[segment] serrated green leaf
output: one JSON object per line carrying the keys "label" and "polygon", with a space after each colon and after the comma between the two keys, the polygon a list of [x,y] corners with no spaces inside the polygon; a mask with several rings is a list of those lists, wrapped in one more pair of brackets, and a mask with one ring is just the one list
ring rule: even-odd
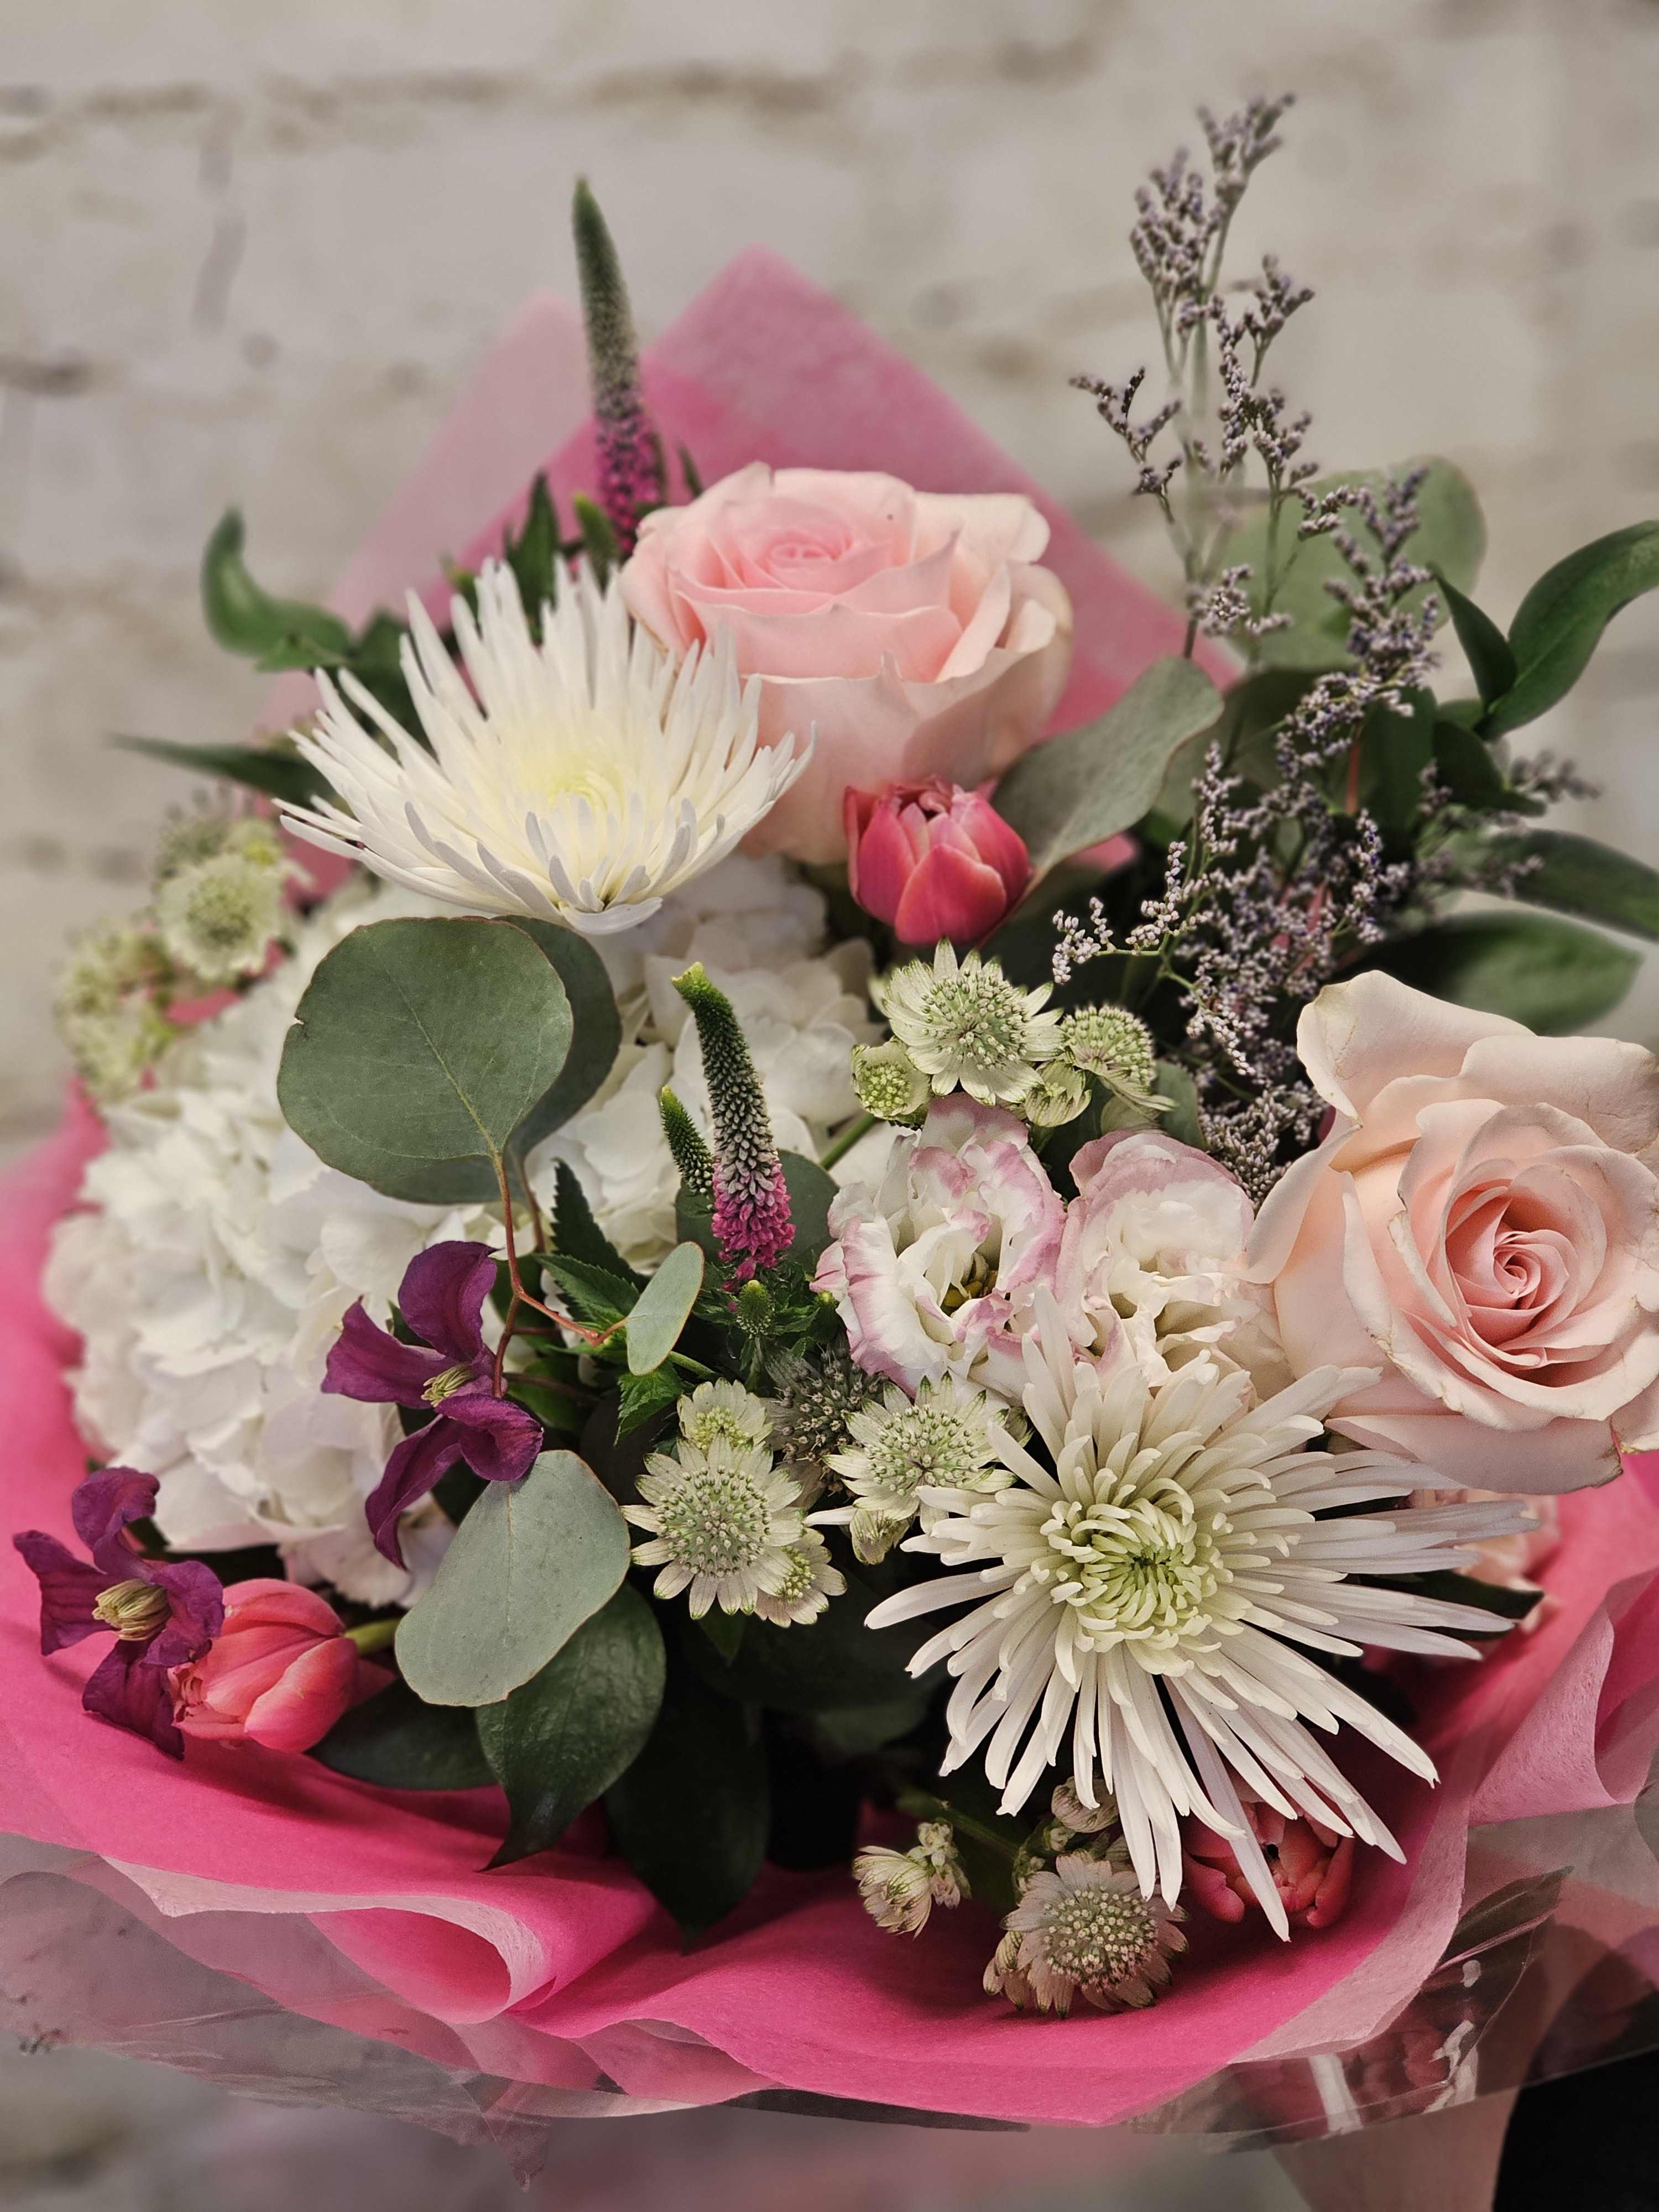
{"label": "serrated green leaf", "polygon": [[665,1363],[646,1374],[623,1374],[619,1382],[619,1407],[616,1434],[621,1437],[644,1427],[676,1405],[682,1393],[679,1377],[672,1364]]}
{"label": "serrated green leaf", "polygon": [[657,1723],[641,1754],[605,1798],[613,1840],[631,1868],[689,1936],[702,1932],[742,1902],[762,1869],[769,1823],[769,1784],[754,1718],[743,1706],[709,1691],[682,1662],[671,1653],[668,1681]]}
{"label": "serrated green leaf", "polygon": [[1453,625],[1482,701],[1488,705],[1511,688],[1518,672],[1514,653],[1498,625],[1443,574],[1436,574],[1436,586],[1449,609]]}
{"label": "serrated green leaf", "polygon": [[231,781],[289,804],[308,805],[330,793],[326,780],[312,766],[292,752],[250,745],[198,745],[136,735],[115,734],[109,741],[117,746],[205,776]]}
{"label": "serrated green leaf", "polygon": [[503,1867],[552,1845],[575,1816],[617,1782],[644,1747],[661,1705],[666,1670],[663,1639],[650,1605],[624,1581],[604,1607],[580,1626],[550,1662],[500,1704],[479,1708],[476,1718],[482,1750],[508,1799],[510,1831],[490,1864]]}
{"label": "serrated green leaf", "polygon": [[1133,825],[1156,802],[1171,757],[1182,744],[1215,721],[1220,698],[1207,677],[1190,661],[1173,657],[1154,664],[1102,718],[1081,729],[1050,739],[1024,753],[995,787],[994,805],[1024,838],[1030,852],[1034,883],[1066,858]]}
{"label": "serrated green leaf", "polygon": [[627,1325],[627,1358],[630,1374],[641,1376],[659,1367],[676,1346],[702,1287],[705,1261],[703,1253],[694,1242],[684,1242],[674,1247],[647,1281],[629,1316]]}
{"label": "serrated green leaf", "polygon": [[203,556],[200,588],[208,629],[220,646],[245,657],[258,658],[290,637],[302,638],[325,653],[344,653],[350,645],[350,629],[337,616],[313,604],[276,599],[256,584],[243,562],[244,526],[240,513],[228,510],[211,534]]}
{"label": "serrated green leaf", "polygon": [[497,1703],[547,1664],[580,1626],[607,1602],[626,1573],[630,1544],[617,1503],[583,1461],[569,1451],[544,1452],[521,1482],[489,1484],[459,1528],[430,1586],[398,1626],[396,1650],[403,1674],[418,1697],[434,1705],[478,1706]]}
{"label": "serrated green leaf", "polygon": [[1537,830],[1495,837],[1480,848],[1486,861],[1507,866],[1530,864],[1516,880],[1516,893],[1529,905],[1545,907],[1651,939],[1659,939],[1659,871],[1621,851],[1572,832]]}
{"label": "serrated green leaf", "polygon": [[495,1779],[480,1743],[471,1712],[465,1708],[426,1705],[402,1680],[396,1680],[346,1713],[310,1754],[331,1771],[380,1786],[412,1790],[461,1790],[489,1785]]}
{"label": "serrated green leaf", "polygon": [[556,1163],[550,1246],[559,1257],[595,1267],[619,1281],[632,1284],[636,1293],[645,1279],[626,1262],[599,1226],[580,1182],[567,1162]]}
{"label": "serrated green leaf", "polygon": [[1622,1000],[1640,963],[1640,955],[1593,932],[1541,915],[1505,912],[1455,915],[1394,943],[1373,963],[1412,986],[1455,1003],[1510,1017],[1541,1034],[1565,1034],[1602,1018]]}
{"label": "serrated green leaf", "polygon": [[[1268,634],[1259,644],[1261,664],[1303,669],[1334,667],[1346,660],[1347,614],[1326,587],[1333,580],[1349,580],[1352,574],[1330,535],[1297,540],[1300,501],[1293,497],[1279,525],[1279,582],[1273,609],[1292,617],[1290,628]],[[1389,479],[1419,467],[1428,471],[1419,494],[1419,528],[1404,547],[1404,557],[1442,574],[1462,592],[1472,589],[1486,546],[1485,522],[1473,487],[1459,470],[1442,459],[1425,457],[1401,463],[1393,470],[1342,471],[1320,477],[1308,488],[1315,492],[1364,482],[1380,489]],[[1253,603],[1261,613],[1265,584],[1268,518],[1265,508],[1251,515],[1227,537],[1218,556],[1218,565],[1251,564]],[[1343,523],[1368,554],[1380,550],[1356,510],[1347,510]],[[1421,592],[1406,604],[1420,605]]]}
{"label": "serrated green leaf", "polygon": [[639,1294],[638,1285],[629,1278],[613,1274],[607,1268],[556,1253],[540,1255],[544,1269],[565,1292],[578,1317],[595,1327],[606,1328],[623,1319],[632,1309]]}
{"label": "serrated green leaf", "polygon": [[1591,542],[1549,569],[1526,594],[1511,625],[1509,642],[1518,672],[1513,684],[1492,706],[1486,724],[1492,735],[1506,733],[1538,718],[1566,695],[1584,671],[1609,620],[1633,599],[1659,586],[1659,521],[1632,526]]}
{"label": "serrated green leaf", "polygon": [[558,973],[531,938],[510,923],[481,920],[398,919],[359,927],[324,957],[301,1000],[278,1071],[278,1099],[289,1124],[327,1164],[394,1198],[435,1204],[493,1196],[498,1183],[493,1163],[561,1073],[571,1041],[571,1007]]}

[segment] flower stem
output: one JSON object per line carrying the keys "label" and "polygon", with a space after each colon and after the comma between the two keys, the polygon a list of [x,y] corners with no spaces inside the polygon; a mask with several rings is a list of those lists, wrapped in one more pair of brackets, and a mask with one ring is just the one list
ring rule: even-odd
{"label": "flower stem", "polygon": [[514,1330],[520,1308],[526,1305],[594,1347],[604,1343],[606,1334],[592,1330],[542,1303],[526,1290],[520,1273],[513,1215],[513,1203],[505,1161],[499,1154],[494,1158],[503,1220],[505,1250],[511,1293],[501,1338],[495,1354],[492,1385],[495,1396],[502,1396],[505,1356]]}
{"label": "flower stem", "polygon": [[345,1630],[344,1634],[356,1647],[360,1654],[367,1655],[389,1648],[393,1643],[399,1624],[400,1617],[372,1620]]}
{"label": "flower stem", "polygon": [[876,1116],[866,1112],[856,1116],[833,1138],[820,1155],[819,1164],[826,1170],[836,1164],[876,1125]]}
{"label": "flower stem", "polygon": [[947,1820],[956,1828],[1000,1855],[1012,1865],[1018,1856],[1018,1846],[988,1824],[962,1812],[947,1800],[908,1787],[899,1792],[896,1802],[899,1810],[920,1819]]}

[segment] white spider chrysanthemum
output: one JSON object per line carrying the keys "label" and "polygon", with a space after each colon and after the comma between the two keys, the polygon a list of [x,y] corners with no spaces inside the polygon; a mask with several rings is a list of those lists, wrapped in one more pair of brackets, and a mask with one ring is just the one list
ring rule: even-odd
{"label": "white spider chrysanthemum", "polygon": [[1230,1839],[1270,1920],[1285,1935],[1285,1911],[1243,1816],[1230,1768],[1268,1804],[1400,1855],[1394,1839],[1307,1729],[1347,1724],[1426,1781],[1437,1777],[1427,1754],[1372,1705],[1295,1647],[1354,1656],[1365,1646],[1473,1657],[1449,1631],[1492,1631],[1492,1615],[1372,1581],[1466,1566],[1469,1544],[1522,1524],[1514,1504],[1333,1514],[1411,1492],[1423,1471],[1375,1451],[1312,1451],[1326,1411],[1360,1380],[1352,1370],[1318,1370],[1255,1407],[1249,1378],[1200,1358],[1160,1383],[1125,1355],[1096,1364],[1077,1359],[1055,1302],[1044,1292],[1025,1345],[1025,1405],[1053,1468],[1011,1442],[1002,1452],[1016,1483],[988,1497],[952,1501],[906,1549],[936,1553],[955,1572],[898,1593],[870,1613],[872,1629],[966,1603],[972,1610],[922,1645],[910,1662],[915,1674],[945,1659],[957,1681],[948,1707],[947,1773],[985,1747],[985,1770],[1014,1813],[1069,1745],[1073,1786],[1084,1806],[1097,1802],[1096,1771],[1113,1795],[1141,1888],[1175,1902],[1182,1879],[1180,1818],[1193,1815]]}
{"label": "white spider chrysanthemum", "polygon": [[1051,993],[1048,985],[1028,990],[1007,979],[998,963],[970,951],[959,960],[949,942],[939,943],[933,962],[912,961],[880,979],[872,993],[896,1039],[939,1096],[959,1087],[981,1103],[1017,1105],[1036,1082],[1039,1067],[1058,1050],[1060,1015],[1042,1010]]}
{"label": "white spider chrysanthemum", "polygon": [[619,591],[560,568],[556,605],[544,611],[542,640],[533,638],[510,569],[491,562],[477,577],[477,615],[459,597],[452,605],[460,666],[452,659],[430,618],[412,595],[402,668],[430,750],[406,732],[349,674],[342,680],[350,707],[326,676],[318,677],[325,703],[313,731],[294,733],[301,756],[326,777],[344,804],[285,807],[283,817],[300,837],[357,859],[380,876],[473,913],[532,915],[595,934],[630,928],[656,911],[663,897],[724,859],[802,772],[811,744],[797,737],[768,748],[758,740],[758,684],[740,684],[727,642],[672,663],[643,629],[633,629]]}
{"label": "white spider chrysanthemum", "polygon": [[624,1518],[648,1535],[632,1550],[635,1564],[660,1567],[653,1589],[657,1598],[670,1599],[689,1589],[690,1614],[700,1619],[716,1601],[726,1613],[753,1613],[762,1596],[778,1596],[800,1580],[795,1553],[806,1535],[797,1481],[775,1466],[771,1453],[763,1446],[745,1447],[717,1435],[704,1451],[682,1442],[677,1456],[653,1453],[638,1486],[643,1504],[623,1507]]}

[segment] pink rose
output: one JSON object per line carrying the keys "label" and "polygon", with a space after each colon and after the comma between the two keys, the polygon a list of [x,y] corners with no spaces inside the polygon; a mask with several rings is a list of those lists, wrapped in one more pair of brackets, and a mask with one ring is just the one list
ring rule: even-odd
{"label": "pink rose", "polygon": [[970,945],[988,935],[1018,901],[1030,878],[1030,858],[1024,842],[988,801],[986,786],[975,792],[939,780],[922,785],[892,785],[878,794],[848,787],[844,800],[850,893],[865,911],[890,926],[901,944],[929,947],[942,939]]}
{"label": "pink rose", "polygon": [[817,732],[808,769],[748,837],[749,851],[782,851],[805,862],[834,862],[844,855],[842,792],[946,775],[973,786],[999,774],[1041,737],[1064,688],[1071,658],[1072,610],[1063,585],[1037,562],[1048,544],[1048,524],[1022,494],[957,495],[918,492],[890,475],[770,468],[758,461],[714,484],[687,507],[661,508],[646,518],[621,581],[629,611],[667,649],[678,654],[725,631],[733,639],[739,672],[762,678],[761,738],[766,743]]}
{"label": "pink rose", "polygon": [[854,1360],[867,1372],[884,1376],[908,1390],[950,1372],[1018,1400],[1026,1382],[1019,1340],[1038,1287],[1052,1288],[1064,1211],[1016,1115],[955,1094],[933,1104],[921,1130],[896,1144],[880,1189],[850,1186],[831,1205],[829,1224],[836,1240],[823,1255],[813,1287],[836,1297]]}
{"label": "pink rose", "polygon": [[1296,1373],[1328,1363],[1385,1370],[1336,1409],[1332,1424],[1356,1441],[1415,1457],[1453,1486],[1528,1492],[1573,1489],[1616,1474],[1619,1454],[1659,1442],[1659,1061],[1641,1048],[1599,1037],[1541,1038],[1509,1020],[1455,1007],[1370,972],[1325,991],[1302,1014],[1297,1049],[1314,1085],[1335,1111],[1326,1140],[1288,1171],[1262,1206],[1251,1249],[1251,1273],[1272,1285],[1283,1345]]}
{"label": "pink rose", "polygon": [[[1240,1802],[1256,1844],[1268,1863],[1274,1885],[1291,1926],[1317,1930],[1330,1927],[1347,1908],[1355,1841],[1305,1817],[1287,1817],[1241,1788]],[[1242,1869],[1234,1844],[1196,1822],[1188,1822],[1182,1856],[1185,1892],[1192,1902],[1218,1920],[1236,1924],[1261,1905]]]}
{"label": "pink rose", "polygon": [[185,1735],[198,1739],[258,1743],[270,1749],[298,1752],[308,1749],[324,1737],[357,1697],[359,1653],[331,1609],[315,1592],[296,1584],[276,1579],[253,1579],[226,1589],[224,1627],[200,1659],[173,1672],[177,1723]]}

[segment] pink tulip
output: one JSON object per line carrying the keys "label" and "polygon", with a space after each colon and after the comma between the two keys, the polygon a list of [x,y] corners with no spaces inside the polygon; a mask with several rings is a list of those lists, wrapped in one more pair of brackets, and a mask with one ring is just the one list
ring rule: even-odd
{"label": "pink tulip", "polygon": [[185,1735],[204,1740],[258,1743],[273,1750],[303,1752],[321,1740],[357,1698],[359,1653],[329,1605],[308,1588],[277,1579],[253,1579],[226,1589],[224,1627],[200,1658],[173,1672],[177,1724]]}
{"label": "pink tulip", "polygon": [[943,938],[964,945],[981,939],[1012,908],[1030,882],[1030,866],[1026,844],[986,798],[988,784],[974,792],[935,778],[923,784],[891,784],[878,793],[848,787],[843,797],[852,896],[866,912],[891,926],[902,943],[929,946]]}
{"label": "pink tulip", "polygon": [[[1306,1818],[1290,1819],[1241,1790],[1243,1811],[1267,1859],[1276,1887],[1291,1925],[1314,1930],[1330,1927],[1346,1910],[1352,1875],[1354,1842]],[[1189,1825],[1183,1855],[1184,1889],[1190,1900],[1219,1920],[1236,1924],[1259,1905],[1243,1874],[1231,1843],[1194,1822]]]}

